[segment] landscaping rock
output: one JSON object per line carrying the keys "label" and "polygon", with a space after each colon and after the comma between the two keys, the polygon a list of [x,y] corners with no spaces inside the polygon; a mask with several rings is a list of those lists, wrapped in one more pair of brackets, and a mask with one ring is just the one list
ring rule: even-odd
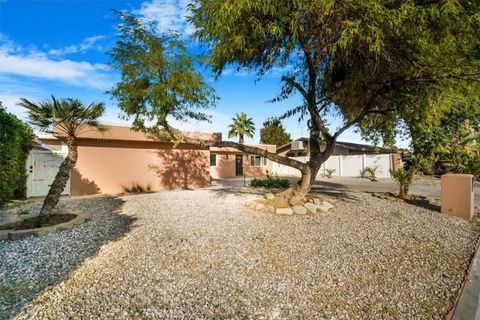
{"label": "landscaping rock", "polygon": [[271,199],[275,198],[275,195],[272,193],[267,193],[265,196],[265,197],[267,200],[271,200]]}
{"label": "landscaping rock", "polygon": [[313,203],[307,203],[303,205],[305,206],[304,207],[310,212],[314,214],[317,213],[318,207],[318,206]]}
{"label": "landscaping rock", "polygon": [[319,198],[314,198],[313,201],[314,204],[318,205],[318,206],[322,204],[322,200],[318,199]]}
{"label": "landscaping rock", "polygon": [[322,201],[324,202],[322,204],[318,206],[318,209],[323,212],[326,212],[334,207],[332,204],[326,201]]}
{"label": "landscaping rock", "polygon": [[287,207],[289,208],[277,208],[276,210],[276,214],[283,215],[292,215],[294,213],[292,209],[293,208]]}
{"label": "landscaping rock", "polygon": [[299,215],[303,215],[307,214],[307,209],[303,206],[293,206],[292,209],[294,213]]}
{"label": "landscaping rock", "polygon": [[275,208],[273,206],[267,205],[265,208],[265,212],[269,213],[273,213],[271,214],[275,213]]}

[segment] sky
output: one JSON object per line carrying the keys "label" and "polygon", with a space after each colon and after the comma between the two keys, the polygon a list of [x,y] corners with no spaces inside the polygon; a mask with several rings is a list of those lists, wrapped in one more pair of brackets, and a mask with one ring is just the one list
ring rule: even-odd
{"label": "sky", "polygon": [[[25,120],[25,111],[16,105],[20,98],[38,101],[48,99],[52,94],[59,98],[80,98],[85,105],[94,102],[106,102],[106,113],[101,119],[102,123],[130,125],[131,121],[120,119],[121,111],[107,92],[121,79],[119,73],[109,67],[110,57],[107,52],[115,45],[117,31],[115,30],[116,19],[113,9],[127,11],[140,18],[157,22],[159,32],[173,30],[182,34],[189,45],[195,45],[191,38],[194,28],[186,22],[188,0],[109,1],[105,0],[58,0],[52,1],[28,0],[0,0],[0,100],[8,110]],[[254,120],[257,130],[253,139],[246,139],[246,143],[259,143],[259,129],[267,118],[281,115],[290,108],[298,105],[301,100],[299,96],[294,96],[288,100],[276,103],[266,102],[277,95],[281,87],[280,72],[276,71],[271,72],[258,81],[251,71],[227,68],[221,76],[215,79],[209,74],[204,74],[205,78],[220,98],[215,107],[207,112],[213,117],[211,123],[203,122],[176,122],[172,124],[182,130],[217,132],[222,132],[224,139],[227,138],[228,125],[232,122],[231,118],[237,113],[244,112]],[[295,117],[282,121],[292,139],[308,135],[306,123],[299,122]],[[360,135],[350,128],[339,137],[341,141],[362,142]],[[331,129],[338,128],[341,124],[338,119],[328,119]],[[397,141],[399,146],[406,146],[405,142]]]}

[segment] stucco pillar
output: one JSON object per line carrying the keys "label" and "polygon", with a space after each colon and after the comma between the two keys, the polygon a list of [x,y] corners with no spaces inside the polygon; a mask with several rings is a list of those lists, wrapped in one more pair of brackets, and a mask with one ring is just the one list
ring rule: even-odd
{"label": "stucco pillar", "polygon": [[469,219],[473,216],[474,210],[474,177],[470,174],[445,174],[441,176],[441,212],[445,214],[460,217],[465,219]]}

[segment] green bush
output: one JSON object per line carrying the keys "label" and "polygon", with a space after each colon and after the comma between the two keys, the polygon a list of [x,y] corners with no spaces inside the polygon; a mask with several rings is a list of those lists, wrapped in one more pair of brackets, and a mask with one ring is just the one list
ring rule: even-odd
{"label": "green bush", "polygon": [[31,128],[20,120],[14,115],[7,112],[0,102],[0,207],[4,206],[8,199],[25,197],[26,189],[26,161],[32,146],[33,133]]}
{"label": "green bush", "polygon": [[366,178],[373,182],[376,182],[377,180],[376,176],[376,172],[379,166],[371,167],[366,166],[363,171],[362,169],[361,176],[362,178]]}
{"label": "green bush", "polygon": [[255,187],[276,188],[287,188],[291,185],[289,181],[285,179],[280,179],[276,174],[274,178],[272,175],[267,175],[266,179],[259,179],[255,178],[250,182],[250,186]]}

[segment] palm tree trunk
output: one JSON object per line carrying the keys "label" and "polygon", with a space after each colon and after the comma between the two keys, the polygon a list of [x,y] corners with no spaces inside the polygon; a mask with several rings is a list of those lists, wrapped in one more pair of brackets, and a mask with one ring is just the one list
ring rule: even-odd
{"label": "palm tree trunk", "polygon": [[57,173],[54,180],[51,185],[48,193],[43,203],[40,213],[40,215],[47,215],[52,213],[59,200],[69,178],[70,172],[75,166],[78,156],[77,145],[77,141],[76,137],[68,137],[67,140],[68,152],[67,156],[61,164]]}
{"label": "palm tree trunk", "polygon": [[239,134],[239,143],[242,144],[244,143],[244,135],[243,134]]}

